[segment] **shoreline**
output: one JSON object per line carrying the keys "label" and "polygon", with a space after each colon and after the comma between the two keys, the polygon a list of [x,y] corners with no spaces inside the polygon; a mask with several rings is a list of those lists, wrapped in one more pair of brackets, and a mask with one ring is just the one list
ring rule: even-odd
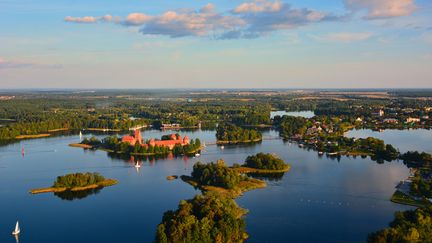
{"label": "shoreline", "polygon": [[179,177],[185,182],[191,185],[200,189],[205,193],[213,193],[218,194],[218,196],[231,198],[234,199],[238,197],[243,195],[243,193],[256,189],[259,189],[267,187],[267,183],[265,181],[257,179],[249,178],[240,182],[237,186],[231,189],[227,189],[222,187],[203,185],[200,184],[194,179],[190,176],[183,175]]}
{"label": "shoreline", "polygon": [[235,168],[231,167],[234,170],[239,173],[245,173],[243,174],[254,173],[268,174],[277,173],[282,173],[287,172],[291,169],[291,165],[287,165],[286,169],[278,170],[260,169],[248,167],[243,166]]}
{"label": "shoreline", "polygon": [[260,139],[248,140],[241,140],[231,141],[227,141],[217,140],[216,143],[218,145],[227,145],[231,144],[233,145],[238,144],[242,144],[253,143],[260,142],[264,139],[261,138]]}
{"label": "shoreline", "polygon": [[27,135],[20,135],[15,137],[15,139],[20,139],[18,140],[25,139],[31,139],[40,138],[47,137],[51,136],[51,134],[45,133],[41,134]]}
{"label": "shoreline", "polygon": [[32,194],[37,194],[53,192],[58,192],[73,191],[71,192],[83,191],[93,189],[106,187],[111,186],[118,184],[118,181],[113,179],[105,179],[105,180],[99,183],[81,187],[74,187],[70,188],[64,187],[57,188],[53,187],[43,188],[39,188],[30,190],[31,195]]}

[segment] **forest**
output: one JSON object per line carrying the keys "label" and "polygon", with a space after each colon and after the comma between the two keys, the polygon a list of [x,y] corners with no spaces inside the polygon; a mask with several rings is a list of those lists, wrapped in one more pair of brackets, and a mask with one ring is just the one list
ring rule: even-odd
{"label": "forest", "polygon": [[380,243],[421,242],[429,242],[432,238],[432,206],[427,206],[429,207],[418,208],[414,210],[410,210],[403,212],[399,212],[395,213],[395,219],[390,223],[390,227],[371,234],[369,235],[368,240],[369,243]]}
{"label": "forest", "polygon": [[105,179],[103,176],[98,173],[75,173],[73,174],[69,174],[61,176],[58,176],[52,187],[57,188],[66,188],[83,187],[100,183],[104,181]]}
{"label": "forest", "polygon": [[259,154],[249,156],[247,157],[243,166],[252,168],[268,170],[282,170],[286,169],[288,165],[281,159],[276,156],[272,154],[258,153]]}
{"label": "forest", "polygon": [[218,143],[239,143],[254,142],[261,141],[262,139],[262,133],[254,129],[244,129],[240,127],[230,123],[226,123],[224,124],[220,124],[217,128],[216,133],[216,137],[218,141]]}
{"label": "forest", "polygon": [[221,197],[210,194],[204,196],[198,195],[190,200],[180,202],[176,211],[169,211],[165,212],[162,221],[157,227],[155,242],[162,243],[209,243],[213,242],[224,243],[233,243],[242,242],[247,238],[247,234],[245,230],[245,221],[241,217],[245,212],[245,210],[237,206],[234,200],[230,198]]}
{"label": "forest", "polygon": [[238,185],[241,181],[245,179],[244,177],[240,175],[235,171],[225,165],[223,160],[220,160],[215,163],[211,162],[212,163],[205,164],[198,162],[193,166],[192,177],[195,180],[201,185],[204,185],[220,187],[228,189],[232,189]]}

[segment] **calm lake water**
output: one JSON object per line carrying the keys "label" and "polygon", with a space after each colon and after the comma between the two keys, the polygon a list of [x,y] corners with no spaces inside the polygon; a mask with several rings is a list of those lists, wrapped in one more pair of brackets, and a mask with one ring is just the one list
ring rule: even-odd
{"label": "calm lake water", "polygon": [[[165,176],[190,174],[193,164],[199,160],[208,162],[223,158],[227,164],[240,163],[249,155],[259,152],[276,153],[292,165],[292,169],[279,180],[270,180],[266,188],[248,192],[237,200],[239,205],[250,210],[245,218],[251,242],[364,242],[368,233],[386,227],[396,210],[405,210],[410,207],[393,204],[389,200],[397,183],[408,176],[408,169],[399,162],[378,164],[368,159],[341,158],[340,161],[318,156],[316,152],[308,151],[281,140],[266,140],[259,144],[244,146],[227,146],[222,150],[216,146],[208,146],[200,158],[180,158],[145,161],[138,172],[130,161],[110,157],[104,151],[90,151],[69,147],[68,144],[79,141],[79,136],[63,136],[31,140],[0,147],[0,242],[16,242],[10,234],[18,218],[22,231],[20,243],[74,242],[124,242],[133,243],[152,242],[157,224],[161,222],[164,211],[176,209],[180,200],[189,199],[199,192],[180,180],[167,181]],[[120,184],[102,190],[81,200],[66,200],[51,194],[30,195],[28,189],[50,186],[57,176],[74,172],[99,172],[106,177],[118,179]],[[189,131],[180,133],[209,143],[215,140],[214,131]],[[153,130],[143,132],[145,138],[160,136],[169,133]],[[266,131],[264,137],[274,137],[278,134],[273,131]],[[21,147],[25,147],[25,156],[21,155]]]}
{"label": "calm lake water", "polygon": [[369,129],[360,129],[358,130],[352,130],[346,133],[346,136],[350,137],[361,138],[373,137],[384,140],[385,143],[391,144],[397,148],[402,152],[413,151],[418,150],[416,151],[432,153],[432,130],[421,129],[407,130],[400,130],[388,129],[381,132],[377,131],[373,131]]}
{"label": "calm lake water", "polygon": [[273,118],[278,115],[281,116],[286,115],[291,116],[295,116],[307,118],[311,118],[315,116],[314,111],[297,111],[293,112],[281,111],[272,111],[270,115],[271,118]]}

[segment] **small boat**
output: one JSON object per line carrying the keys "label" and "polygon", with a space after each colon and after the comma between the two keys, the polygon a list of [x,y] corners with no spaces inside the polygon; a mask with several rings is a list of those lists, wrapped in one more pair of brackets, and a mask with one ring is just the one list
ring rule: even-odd
{"label": "small boat", "polygon": [[321,151],[317,152],[320,154],[318,155],[323,155],[325,153]]}
{"label": "small boat", "polygon": [[79,136],[81,142],[82,140],[82,132],[80,130]]}
{"label": "small boat", "polygon": [[141,164],[137,162],[135,165],[135,168],[140,168],[141,166]]}
{"label": "small boat", "polygon": [[196,152],[195,157],[199,157],[200,155],[200,153],[197,153]]}
{"label": "small boat", "polygon": [[16,235],[20,234],[19,222],[17,221],[15,228],[15,229],[12,233],[12,235]]}
{"label": "small boat", "polygon": [[221,148],[219,149],[222,149],[223,151],[224,147],[223,145],[219,147]]}

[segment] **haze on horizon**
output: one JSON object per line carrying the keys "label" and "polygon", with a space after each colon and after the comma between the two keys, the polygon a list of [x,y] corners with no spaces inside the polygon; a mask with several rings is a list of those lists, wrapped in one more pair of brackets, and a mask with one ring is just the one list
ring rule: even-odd
{"label": "haze on horizon", "polygon": [[308,0],[196,1],[112,0],[96,1],[86,0],[30,1],[0,0],[0,88],[216,88],[432,88],[432,2],[427,0],[334,0],[320,1]]}

